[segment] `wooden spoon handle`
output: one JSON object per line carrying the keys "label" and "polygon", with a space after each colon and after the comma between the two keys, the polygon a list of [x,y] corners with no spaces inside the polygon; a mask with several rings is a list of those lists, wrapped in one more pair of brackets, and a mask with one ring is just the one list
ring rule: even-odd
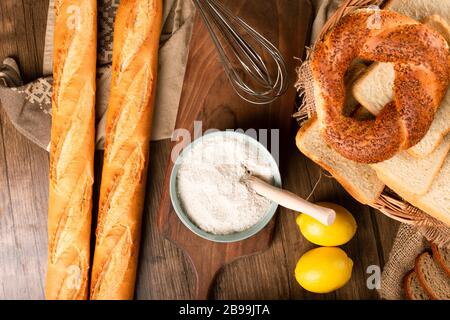
{"label": "wooden spoon handle", "polygon": [[325,225],[329,226],[334,223],[336,215],[335,211],[333,209],[322,207],[307,201],[291,192],[273,186],[254,176],[251,176],[246,179],[246,183],[257,193],[273,201],[286,208],[307,214]]}

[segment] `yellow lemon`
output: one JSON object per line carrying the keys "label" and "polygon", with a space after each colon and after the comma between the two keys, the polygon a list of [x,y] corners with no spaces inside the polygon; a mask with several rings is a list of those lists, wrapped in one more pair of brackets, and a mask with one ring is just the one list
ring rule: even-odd
{"label": "yellow lemon", "polygon": [[302,214],[299,215],[296,220],[302,234],[308,241],[321,246],[339,246],[344,244],[351,240],[356,231],[357,227],[356,221],[350,212],[341,206],[335,204],[323,202],[324,203],[317,203],[318,205],[333,209],[335,210],[336,214],[335,222],[330,226],[326,226],[308,215]]}
{"label": "yellow lemon", "polygon": [[299,284],[305,289],[311,292],[318,293],[327,293],[338,289],[342,287],[350,280],[352,272],[353,262],[342,249],[335,247],[320,247],[306,252],[298,261],[295,271],[295,277]]}

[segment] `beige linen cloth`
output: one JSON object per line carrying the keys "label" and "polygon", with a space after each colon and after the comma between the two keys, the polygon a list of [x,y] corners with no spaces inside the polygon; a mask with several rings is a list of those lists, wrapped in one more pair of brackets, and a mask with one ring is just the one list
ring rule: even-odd
{"label": "beige linen cloth", "polygon": [[[429,249],[429,245],[426,240],[422,235],[406,224],[402,224],[399,229],[387,262],[382,273],[381,282],[381,289],[378,291],[382,299],[404,299],[402,284],[403,276],[414,267],[415,259],[419,254],[425,250]],[[342,1],[340,0],[312,0],[316,16],[313,25],[311,37],[311,44],[313,44],[317,39],[323,26],[328,19],[334,12]]]}
{"label": "beige linen cloth", "polygon": [[[175,124],[187,61],[189,41],[191,36],[195,8],[192,0],[164,0],[163,23],[159,55],[159,69],[155,110],[153,125],[152,140],[159,140],[171,137]],[[45,48],[43,66],[43,77],[23,86],[10,88],[0,86],[0,101],[13,124],[21,133],[41,147],[49,150],[51,122],[52,62],[54,21],[54,0],[50,0],[45,39]],[[98,42],[97,97],[97,148],[102,149],[104,142],[106,114],[111,76],[111,70],[113,31],[115,12],[121,0],[98,0]]]}

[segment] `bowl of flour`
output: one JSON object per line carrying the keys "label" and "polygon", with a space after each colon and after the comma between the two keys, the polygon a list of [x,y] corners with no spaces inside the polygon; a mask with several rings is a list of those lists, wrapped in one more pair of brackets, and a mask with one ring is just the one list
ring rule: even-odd
{"label": "bowl of flour", "polygon": [[259,195],[246,185],[245,179],[250,173],[277,187],[281,187],[281,177],[277,163],[267,149],[255,139],[242,133],[229,131],[223,131],[207,134],[196,140],[186,147],[176,160],[171,174],[170,187],[171,200],[176,213],[184,225],[197,235],[205,239],[217,242],[234,242],[243,240],[256,234],[268,224],[277,210],[277,204]]}

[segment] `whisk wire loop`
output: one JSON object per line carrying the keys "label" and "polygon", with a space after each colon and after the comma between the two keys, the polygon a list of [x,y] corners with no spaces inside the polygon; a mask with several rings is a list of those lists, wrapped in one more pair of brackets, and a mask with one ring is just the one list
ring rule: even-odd
{"label": "whisk wire loop", "polygon": [[[194,1],[218,51],[220,59],[227,75],[236,93],[243,99],[254,104],[267,104],[272,102],[284,93],[287,89],[288,84],[286,64],[278,49],[269,41],[243,20],[235,15],[218,0],[194,0]],[[259,52],[239,31],[244,31],[246,36],[263,51]],[[267,67],[270,60],[271,66]]]}

